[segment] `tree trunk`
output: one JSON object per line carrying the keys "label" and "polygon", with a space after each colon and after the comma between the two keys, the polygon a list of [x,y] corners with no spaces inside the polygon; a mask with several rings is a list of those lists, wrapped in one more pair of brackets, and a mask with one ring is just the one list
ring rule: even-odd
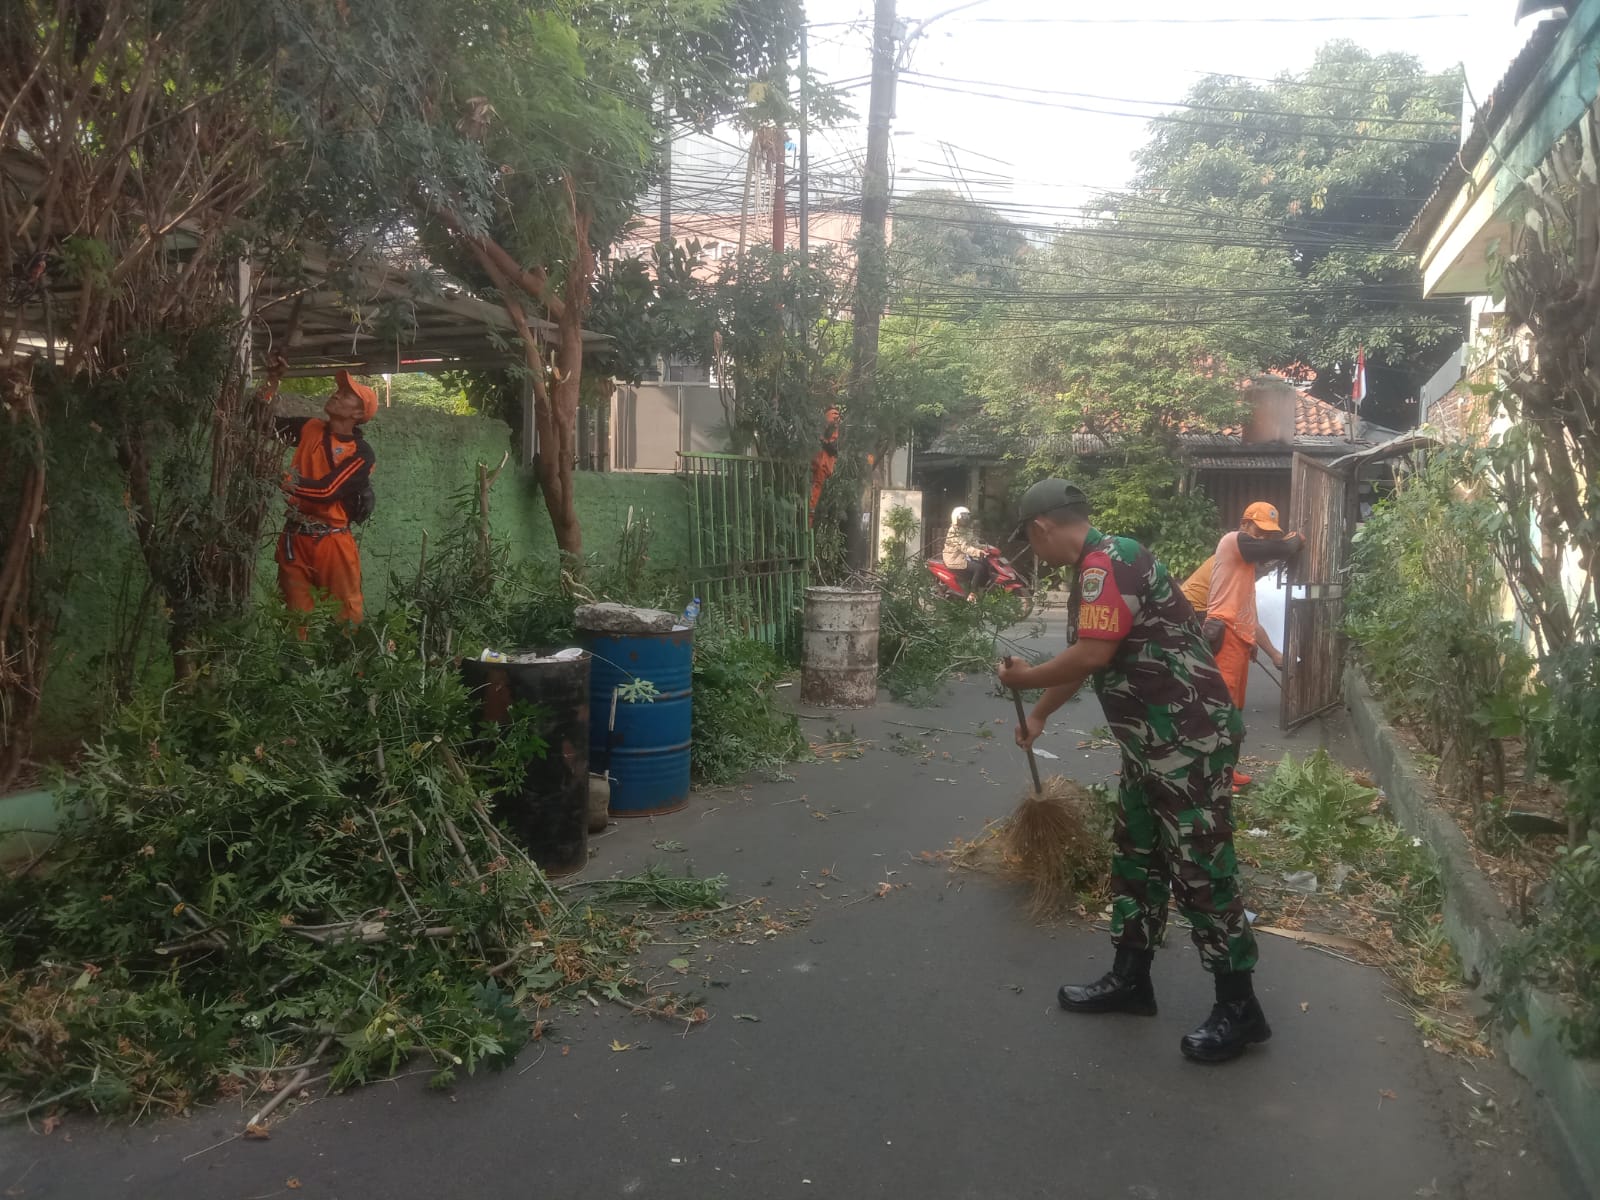
{"label": "tree trunk", "polygon": [[[569,571],[581,569],[583,557],[582,532],[576,511],[574,482],[576,426],[583,366],[582,322],[588,310],[595,269],[594,255],[588,238],[592,214],[579,205],[571,179],[567,183],[575,252],[566,274],[564,298],[549,295],[544,269],[523,269],[505,249],[487,238],[465,235],[454,215],[445,214],[446,223],[459,234],[493,282],[524,344],[524,360],[533,386],[536,445],[533,469],[549,513],[556,542]],[[558,323],[553,364],[545,363],[544,344],[527,319],[523,295],[543,304]]]}

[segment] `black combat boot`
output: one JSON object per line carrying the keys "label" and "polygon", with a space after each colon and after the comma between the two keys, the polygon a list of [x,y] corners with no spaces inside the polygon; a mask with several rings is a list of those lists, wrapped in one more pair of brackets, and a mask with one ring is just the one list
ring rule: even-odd
{"label": "black combat boot", "polygon": [[1064,985],[1058,992],[1059,1004],[1067,1011],[1090,1013],[1117,1012],[1149,1016],[1157,1015],[1157,1005],[1150,974],[1153,951],[1118,947],[1111,970],[1093,983],[1082,985]]}
{"label": "black combat boot", "polygon": [[1249,1045],[1268,1041],[1272,1032],[1254,994],[1251,972],[1217,974],[1215,978],[1217,999],[1208,1020],[1182,1039],[1181,1050],[1185,1057],[1198,1062],[1219,1063],[1239,1057]]}

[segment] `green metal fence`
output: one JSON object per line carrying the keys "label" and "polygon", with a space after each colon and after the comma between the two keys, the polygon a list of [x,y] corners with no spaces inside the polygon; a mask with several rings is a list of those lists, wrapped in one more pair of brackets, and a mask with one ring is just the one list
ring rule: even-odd
{"label": "green metal fence", "polygon": [[741,456],[717,454],[683,454],[679,460],[689,488],[692,575],[704,605],[731,620],[747,634],[786,656],[798,654],[801,610],[813,552],[807,505],[808,478],[805,466]]}

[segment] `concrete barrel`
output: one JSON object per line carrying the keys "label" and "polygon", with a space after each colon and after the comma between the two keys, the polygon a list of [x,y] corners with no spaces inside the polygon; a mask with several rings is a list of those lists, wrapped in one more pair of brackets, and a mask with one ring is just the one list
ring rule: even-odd
{"label": "concrete barrel", "polygon": [[864,708],[876,704],[881,594],[877,591],[830,587],[813,587],[806,589],[803,623],[801,695],[803,703],[833,708]]}

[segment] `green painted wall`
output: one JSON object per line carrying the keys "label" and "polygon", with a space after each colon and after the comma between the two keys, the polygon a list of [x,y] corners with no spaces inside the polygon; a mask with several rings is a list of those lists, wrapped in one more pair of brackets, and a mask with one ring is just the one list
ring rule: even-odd
{"label": "green painted wall", "polygon": [[[391,570],[415,569],[424,528],[435,538],[454,521],[457,496],[475,486],[477,463],[495,467],[511,444],[511,433],[504,423],[475,416],[453,416],[426,409],[387,409],[366,431],[378,460],[372,482],[378,499],[374,518],[357,532],[363,560],[364,591],[369,609],[382,606]],[[684,484],[677,476],[580,472],[576,477],[577,506],[587,556],[609,562],[631,505],[637,518],[648,515],[653,527],[652,558],[664,564],[687,563],[689,522]],[[556,563],[556,546],[546,509],[531,471],[509,465],[494,486],[490,507],[493,528],[520,556]],[[275,576],[269,568],[262,575],[268,582]]]}
{"label": "green painted wall", "polygon": [[[428,409],[395,407],[383,411],[366,432],[378,459],[372,482],[378,500],[373,518],[358,531],[368,609],[376,610],[386,599],[391,569],[415,570],[424,529],[439,537],[455,520],[455,497],[475,484],[477,462],[495,467],[511,444],[511,432],[503,422]],[[100,658],[114,642],[120,613],[131,611],[147,578],[121,507],[114,462],[95,463],[97,504],[75,506],[72,527],[56,534],[55,547],[72,557],[75,571],[56,641],[56,656],[45,689],[37,750],[46,755],[82,738],[102,695]],[[689,520],[686,487],[676,475],[578,473],[576,477],[577,507],[588,557],[608,562],[630,509],[652,523],[651,559],[661,567],[688,563]],[[555,563],[556,548],[547,513],[531,472],[511,465],[502,473],[491,496],[493,528],[520,556]],[[146,642],[151,670],[165,670],[165,642],[157,619]],[[258,580],[263,589],[276,586],[270,536],[264,545]],[[299,397],[286,397],[286,408],[311,407]]]}

